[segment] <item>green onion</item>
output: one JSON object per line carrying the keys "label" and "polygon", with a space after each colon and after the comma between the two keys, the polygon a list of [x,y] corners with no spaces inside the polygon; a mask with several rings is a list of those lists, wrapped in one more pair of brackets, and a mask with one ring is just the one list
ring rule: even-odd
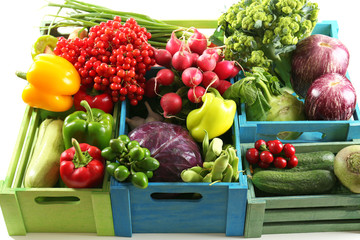
{"label": "green onion", "polygon": [[[173,31],[175,31],[176,36],[179,37],[183,36],[188,39],[192,31],[184,27],[171,24],[155,19],[143,14],[113,10],[105,7],[84,2],[76,0],[64,0],[63,4],[49,2],[47,6],[60,8],[55,15],[45,15],[53,18],[49,26],[45,26],[41,27],[41,30],[48,30],[49,33],[53,28],[66,27],[80,27],[89,28],[109,20],[113,20],[115,16],[120,16],[124,23],[129,17],[134,18],[141,27],[145,27],[152,35],[149,43],[155,47],[164,48]],[[73,10],[70,12],[62,13],[64,9]]]}

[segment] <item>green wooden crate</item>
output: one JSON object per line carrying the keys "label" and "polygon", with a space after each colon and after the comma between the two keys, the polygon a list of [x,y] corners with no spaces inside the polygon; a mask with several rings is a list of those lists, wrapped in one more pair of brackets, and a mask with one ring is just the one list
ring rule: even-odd
{"label": "green wooden crate", "polygon": [[[277,196],[261,197],[255,192],[255,188],[251,181],[252,180],[248,180],[247,211],[246,216],[244,237],[249,238],[259,237],[263,234],[297,233],[316,232],[351,231],[360,231],[360,194],[350,194],[352,193],[336,194],[308,195],[292,196]],[[341,149],[350,145],[360,144],[359,140],[345,142],[317,143],[300,143],[294,144],[297,152],[306,152],[326,150],[336,153]],[[247,149],[253,147],[253,143],[241,144],[242,162],[248,176],[251,175],[248,162],[245,159],[245,153]]]}
{"label": "green wooden crate", "polygon": [[[24,235],[31,232],[66,232],[89,233],[96,233],[103,236],[114,235],[113,222],[110,195],[109,191],[110,187],[109,176],[105,175],[102,187],[91,189],[75,189],[62,187],[44,188],[24,188],[22,183],[26,167],[31,156],[40,122],[46,117],[51,116],[61,117],[55,113],[33,108],[28,106],[25,111],[12,157],[5,180],[0,181],[0,204],[9,235]],[[115,126],[113,134],[117,134],[118,124],[118,106],[115,106],[114,112]]]}

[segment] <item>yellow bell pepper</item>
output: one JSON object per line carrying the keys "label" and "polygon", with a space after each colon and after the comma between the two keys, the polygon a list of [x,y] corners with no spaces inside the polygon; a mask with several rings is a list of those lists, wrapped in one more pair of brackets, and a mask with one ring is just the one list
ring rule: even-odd
{"label": "yellow bell pepper", "polygon": [[26,78],[29,84],[24,89],[22,93],[22,98],[24,102],[33,107],[55,112],[61,112],[69,110],[73,105],[73,100],[72,96],[79,90],[81,81],[78,73],[74,66],[68,61],[62,57],[50,54],[39,54],[34,57],[34,61],[26,75]]}
{"label": "yellow bell pepper", "polygon": [[236,103],[232,100],[225,100],[217,90],[213,88],[209,88],[207,93],[202,96],[203,105],[198,109],[192,110],[188,115],[186,119],[186,125],[189,132],[194,139],[198,142],[202,142],[204,138],[205,134],[205,129],[208,133],[209,139],[220,136],[230,129],[233,124],[234,119],[236,111]]}

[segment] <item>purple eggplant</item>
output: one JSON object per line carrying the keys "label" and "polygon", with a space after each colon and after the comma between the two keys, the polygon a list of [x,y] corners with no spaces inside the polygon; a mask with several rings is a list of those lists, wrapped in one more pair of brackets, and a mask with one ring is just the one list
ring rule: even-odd
{"label": "purple eggplant", "polygon": [[349,52],[345,45],[338,39],[319,34],[315,34],[304,39],[298,43],[292,57],[291,83],[294,91],[304,99],[310,86],[313,81],[322,75],[328,73],[338,73],[345,76],[349,63]]}
{"label": "purple eggplant", "polygon": [[318,78],[313,82],[308,90],[305,100],[305,111],[308,120],[349,120],[352,116],[354,112],[356,105],[356,98],[357,100],[356,92],[351,82],[344,76],[340,74],[336,73],[328,73],[323,75]]}

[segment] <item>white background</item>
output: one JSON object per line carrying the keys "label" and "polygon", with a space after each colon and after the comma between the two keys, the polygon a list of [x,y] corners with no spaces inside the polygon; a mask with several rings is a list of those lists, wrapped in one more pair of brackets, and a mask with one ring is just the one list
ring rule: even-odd
{"label": "white background", "polygon": [[[47,2],[38,0],[26,1],[13,0],[7,2],[2,8],[1,18],[0,57],[1,61],[0,68],[2,90],[0,94],[1,117],[0,122],[0,150],[1,154],[0,167],[0,180],[4,180],[13,150],[25,108],[24,104],[21,98],[21,93],[27,82],[17,78],[14,74],[16,70],[27,70],[32,61],[30,53],[31,46],[39,35],[38,27],[44,14],[52,11],[48,8],[42,8]],[[158,19],[217,19],[223,11],[227,9],[236,0],[206,1],[183,0],[179,1],[148,1],[144,0],[128,1],[89,1],[119,10],[143,13]],[[358,2],[354,0],[318,0],[320,11],[319,20],[337,20],[340,28],[339,38],[348,48],[350,52],[350,63],[348,71],[359,96],[360,96],[359,61],[360,56],[359,45]],[[0,239],[63,239],[67,238],[86,239],[118,239],[118,237],[100,237],[95,234],[83,234],[33,233],[26,236],[9,236],[1,213],[0,215]],[[360,228],[358,232],[317,233],[297,234],[263,235],[260,239],[324,239],[328,240],[335,239],[360,239]],[[230,239],[224,234],[133,234],[133,239],[217,239]]]}

